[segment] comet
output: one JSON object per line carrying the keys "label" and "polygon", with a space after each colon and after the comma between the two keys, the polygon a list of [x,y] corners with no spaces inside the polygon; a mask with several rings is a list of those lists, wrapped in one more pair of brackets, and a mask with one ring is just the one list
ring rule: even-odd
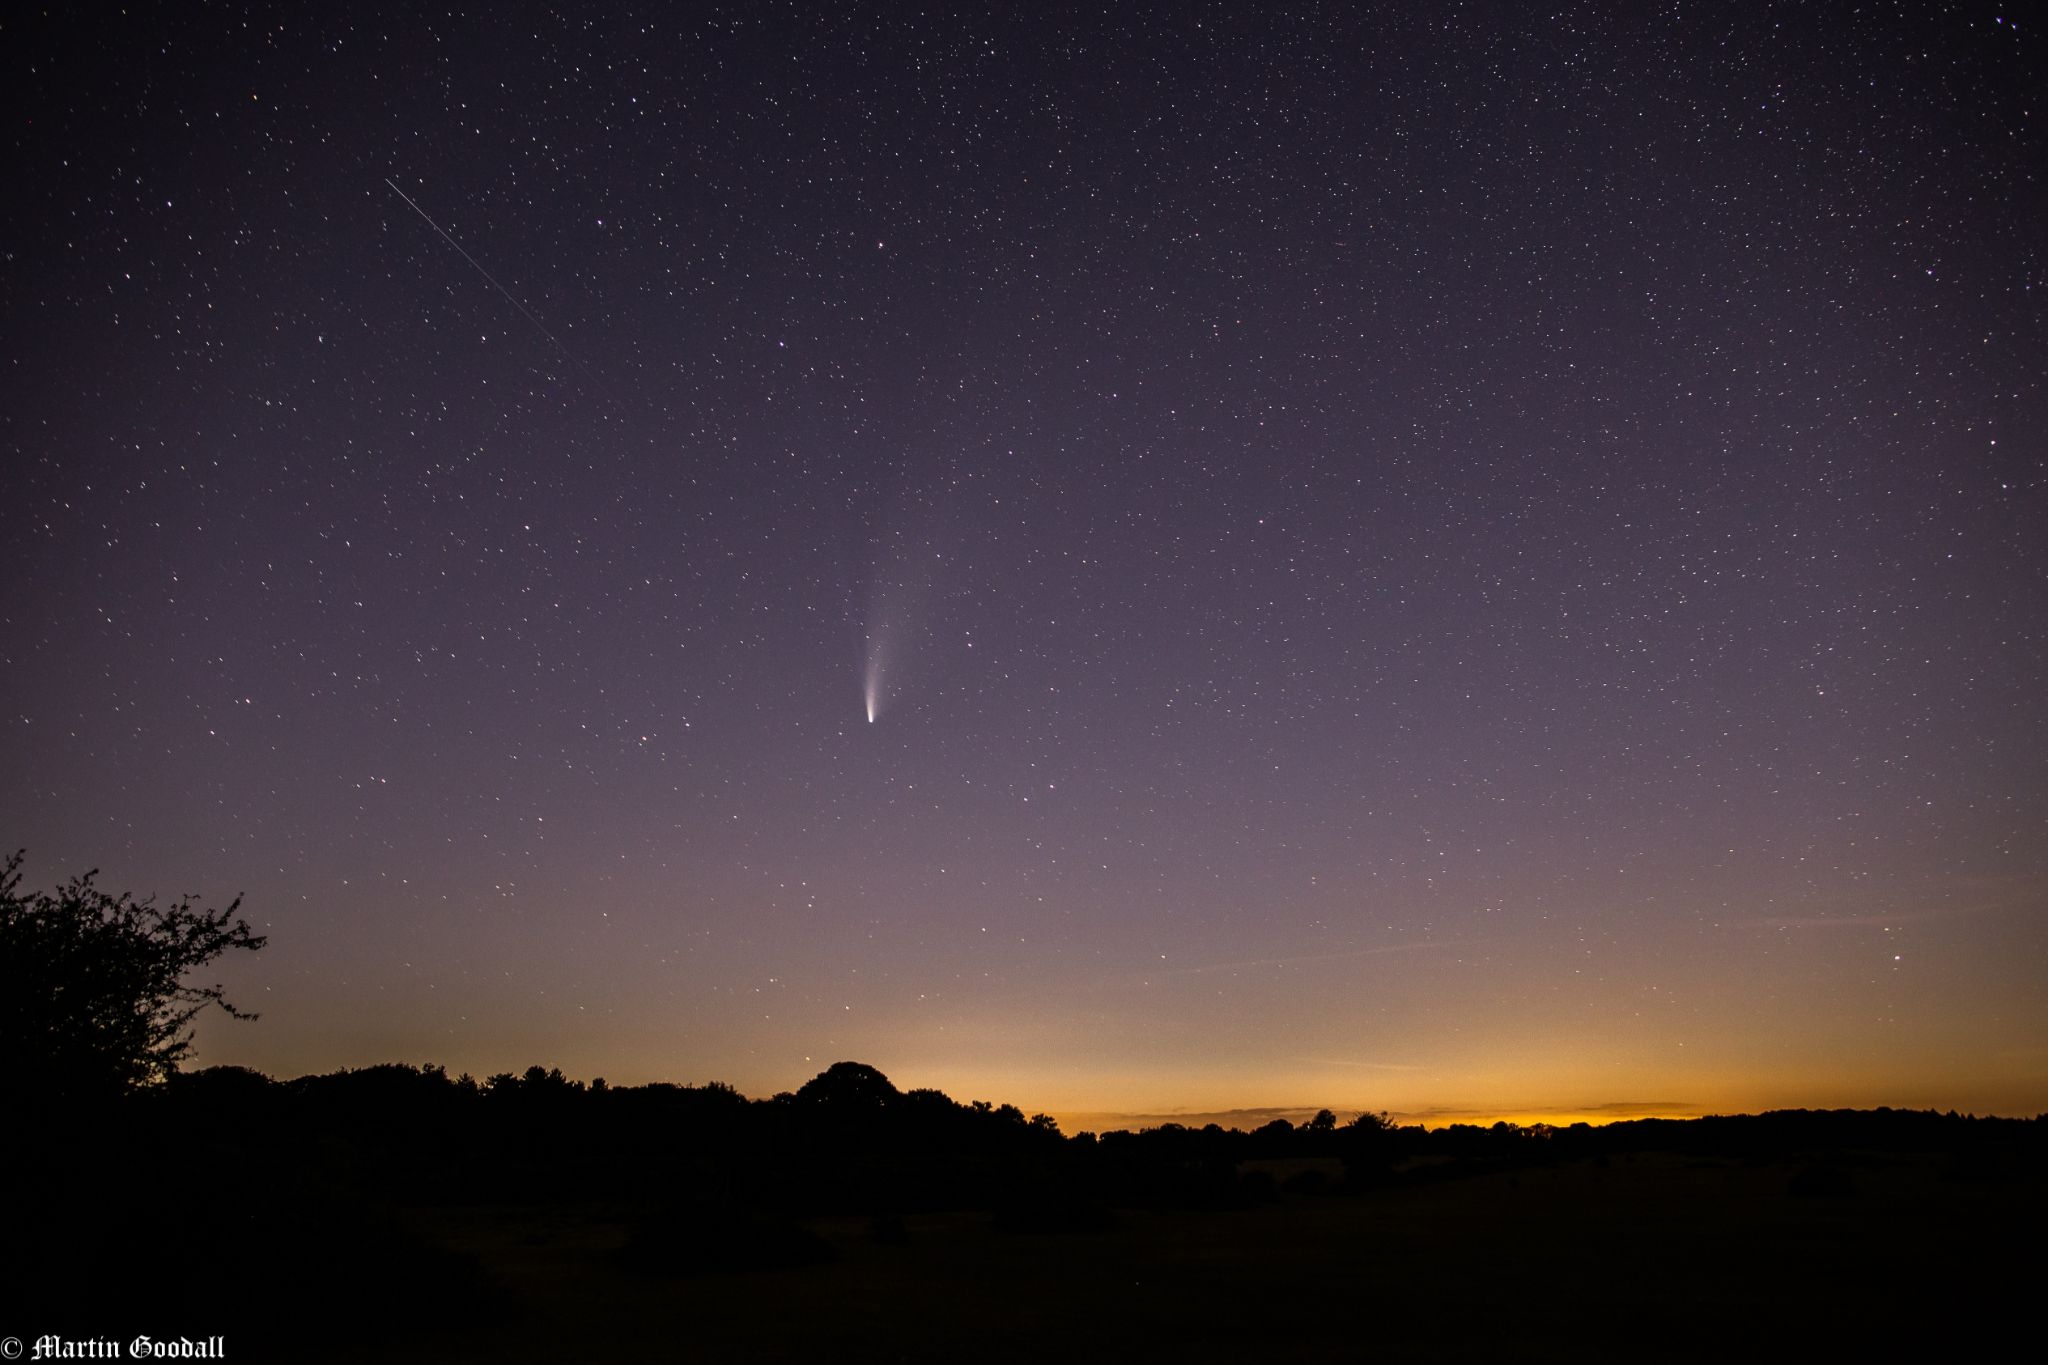
{"label": "comet", "polygon": [[859,675],[867,721],[875,724],[903,691],[916,682],[924,665],[920,656],[927,638],[927,603],[933,595],[936,575],[957,572],[950,566],[952,534],[920,529],[914,534],[900,532],[878,538],[860,641]]}
{"label": "comet", "polygon": [[864,671],[864,701],[867,720],[872,725],[877,719],[883,702],[883,661],[880,640],[870,640]]}

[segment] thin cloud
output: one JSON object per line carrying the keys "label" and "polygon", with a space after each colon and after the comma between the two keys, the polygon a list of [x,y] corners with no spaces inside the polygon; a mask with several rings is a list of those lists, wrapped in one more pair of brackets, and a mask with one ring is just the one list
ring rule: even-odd
{"label": "thin cloud", "polygon": [[1754,921],[1760,926],[1774,928],[1824,928],[1887,927],[1892,925],[1952,920],[1976,914],[2040,907],[2048,895],[2048,885],[2042,878],[2025,875],[2006,878],[1986,878],[1975,881],[1979,889],[2004,891],[2009,893],[1950,906],[1924,906],[1887,912],[1858,911],[1844,914],[1817,913],[1767,917]]}
{"label": "thin cloud", "polygon": [[[1547,1122],[1561,1125],[1579,1121],[1599,1123],[1649,1118],[1695,1118],[1711,1111],[1691,1102],[1667,1101],[1616,1101],[1585,1104],[1512,1105],[1483,1108],[1445,1106],[1392,1110],[1387,1114],[1395,1124],[1440,1127],[1458,1123],[1489,1125],[1502,1119],[1513,1123]],[[1349,1122],[1360,1110],[1303,1105],[1153,1112],[1061,1111],[1053,1113],[1065,1133],[1131,1131],[1174,1124],[1197,1129],[1212,1123],[1224,1128],[1250,1132],[1278,1118],[1300,1126],[1324,1108],[1329,1108],[1340,1125]]]}
{"label": "thin cloud", "polygon": [[1589,1104],[1503,1105],[1481,1109],[1449,1106],[1402,1110],[1391,1116],[1397,1121],[1432,1125],[1454,1123],[1489,1123],[1506,1116],[1572,1120],[1582,1119],[1595,1122],[1658,1117],[1685,1118],[1697,1117],[1708,1111],[1693,1103],[1674,1101],[1613,1101]]}
{"label": "thin cloud", "polygon": [[1208,964],[1186,967],[1168,967],[1160,970],[1163,975],[1192,975],[1269,966],[1287,966],[1356,959],[1374,956],[1406,953],[1461,945],[1467,940],[1427,940],[1410,943],[1341,950],[1333,952]]}
{"label": "thin cloud", "polygon": [[1989,907],[1977,905],[1945,910],[1918,910],[1882,913],[1772,917],[1757,922],[1764,927],[1782,929],[1874,928],[1957,918]]}
{"label": "thin cloud", "polygon": [[[1220,1127],[1251,1131],[1276,1119],[1284,1119],[1298,1126],[1330,1106],[1266,1106],[1206,1111],[1175,1111],[1159,1113],[1131,1113],[1108,1111],[1066,1111],[1053,1114],[1065,1132],[1087,1131],[1104,1132],[1158,1127],[1170,1123],[1198,1129],[1214,1122]],[[1360,1111],[1353,1109],[1331,1109],[1339,1124],[1347,1122]]]}

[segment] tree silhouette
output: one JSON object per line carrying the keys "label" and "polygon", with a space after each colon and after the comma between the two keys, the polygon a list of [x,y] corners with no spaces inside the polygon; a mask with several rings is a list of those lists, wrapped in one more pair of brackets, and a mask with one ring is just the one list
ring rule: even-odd
{"label": "tree silhouette", "polygon": [[795,1099],[800,1104],[818,1106],[833,1112],[849,1115],[866,1112],[878,1112],[894,1103],[900,1093],[876,1067],[845,1060],[834,1064],[806,1083],[796,1092]]}
{"label": "tree silhouette", "polygon": [[106,1098],[165,1079],[190,1052],[193,1019],[208,1005],[217,1005],[235,1018],[252,1019],[225,1000],[222,987],[186,985],[185,976],[231,949],[260,949],[266,941],[238,916],[239,898],[223,910],[196,909],[189,897],[164,910],[149,900],[109,895],[95,888],[91,871],[54,893],[20,894],[22,852],[9,855],[0,876],[0,1073],[39,1100]]}

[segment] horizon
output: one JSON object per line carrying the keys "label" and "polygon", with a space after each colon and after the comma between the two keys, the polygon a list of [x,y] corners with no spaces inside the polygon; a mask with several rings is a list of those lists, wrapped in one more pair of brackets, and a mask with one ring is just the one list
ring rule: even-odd
{"label": "horizon", "polygon": [[[1320,1112],[1329,1111],[1341,1126],[1362,1113],[1380,1114],[1398,1126],[1415,1126],[1430,1130],[1459,1125],[1487,1127],[1501,1121],[1515,1127],[1567,1127],[1580,1122],[1592,1127],[1650,1119],[1682,1121],[1700,1118],[1739,1117],[1785,1112],[1911,1112],[1957,1114],[1966,1118],[2034,1119],[2043,1114],[1970,1109],[1934,1104],[1784,1104],[1748,1108],[1706,1107],[1669,1101],[1647,1101],[1554,1105],[1526,1104],[1496,1108],[1438,1108],[1411,1110],[1325,1104],[1295,1104],[1216,1109],[1167,1108],[1137,1111],[1065,1109],[1022,1102],[1005,1095],[955,1093],[939,1086],[903,1082],[883,1068],[876,1067],[900,1093],[931,1088],[962,1104],[983,1102],[1014,1107],[1026,1114],[1044,1113],[1057,1121],[1061,1133],[1135,1131],[1172,1124],[1198,1128],[1211,1124],[1247,1133],[1277,1118],[1299,1127]],[[387,1065],[441,1072],[455,1080],[467,1079],[481,1085],[500,1075],[520,1076],[538,1063],[481,1071],[447,1066],[437,1061],[387,1061],[281,1076],[249,1067],[273,1082],[285,1084]],[[564,1080],[586,1087],[601,1081],[610,1089],[656,1086],[695,1088],[730,1084],[715,1077],[684,1081],[667,1078],[615,1078],[607,1075],[583,1076],[562,1071]],[[762,1102],[800,1089],[801,1081],[773,1092],[759,1093],[731,1087],[750,1102]],[[186,1068],[190,1072],[237,1063],[209,1063]],[[857,1060],[841,1057],[828,1066]]]}
{"label": "horizon", "polygon": [[25,15],[0,56],[24,107],[4,223],[10,382],[0,463],[0,838],[38,889],[97,866],[106,890],[242,906],[266,946],[207,969],[255,1022],[203,1016],[193,1059],[286,1075],[430,1054],[473,1073],[538,1057],[585,1078],[694,1074],[772,1094],[849,1055],[936,1089],[1067,1114],[1266,1113],[1314,1095],[1404,1115],[1893,1107],[2033,1115],[2048,1105],[2048,273],[2036,33],[1991,6],[1916,13],[1120,6],[1101,13],[563,13],[536,6],[432,17],[347,1],[261,23],[206,8]]}

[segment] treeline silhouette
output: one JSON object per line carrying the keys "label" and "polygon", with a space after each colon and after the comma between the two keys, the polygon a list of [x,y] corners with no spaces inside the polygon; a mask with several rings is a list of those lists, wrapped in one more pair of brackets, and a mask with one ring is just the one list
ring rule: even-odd
{"label": "treeline silhouette", "polygon": [[792,1092],[751,1100],[727,1084],[611,1086],[538,1066],[479,1080],[431,1065],[385,1064],[280,1082],[244,1068],[216,1067],[181,1075],[132,1101],[164,1126],[251,1161],[321,1159],[354,1184],[402,1199],[414,1194],[440,1201],[668,1196],[734,1202],[808,1216],[987,1207],[1057,1195],[1132,1206],[1229,1206],[1271,1196],[1260,1162],[1316,1161],[1297,1170],[1363,1186],[1641,1152],[1749,1160],[1859,1150],[1947,1154],[1959,1173],[2027,1160],[2048,1130],[2043,1120],[1906,1110],[1795,1110],[1683,1119],[1647,1118],[1603,1124],[1399,1126],[1370,1111],[1340,1123],[1328,1109],[1300,1125],[1278,1118],[1252,1130],[1177,1124],[1067,1136],[1050,1116],[981,1101],[961,1103],[935,1089],[900,1090],[871,1065],[841,1061]]}
{"label": "treeline silhouette", "polygon": [[1590,1329],[1661,1354],[1723,1359],[1762,1340],[1827,1359],[1856,1344],[1889,1359],[1910,1327],[1937,1335],[1947,1355],[2026,1332],[2040,1279],[2037,1229],[2048,1212],[2043,1122],[1878,1109],[1578,1125],[1403,1127],[1373,1113],[1231,1129],[1180,1125],[1067,1136],[1048,1116],[896,1085],[872,1066],[842,1061],[790,1093],[750,1100],[728,1085],[588,1085],[542,1066],[477,1080],[433,1066],[391,1064],[281,1081],[238,1067],[182,1072],[202,1010],[248,1017],[193,975],[222,954],[263,946],[239,912],[102,893],[89,872],[49,892],[23,892],[20,854],[0,860],[0,1060],[12,1150],[0,1173],[12,1257],[0,1334],[33,1358],[107,1358],[135,1339],[229,1342],[228,1359],[282,1360],[834,1359],[1040,1359],[1048,1345],[1080,1357],[1219,1359],[1492,1354],[1579,1360]]}
{"label": "treeline silhouette", "polygon": [[[984,1209],[1015,1230],[1086,1226],[1106,1219],[1110,1207],[1228,1207],[1272,1194],[1270,1177],[1239,1172],[1241,1163],[1259,1158],[1332,1157],[1346,1178],[1370,1179],[1389,1169],[1408,1141],[1376,1114],[1340,1126],[1328,1112],[1301,1126],[1278,1120],[1253,1132],[1168,1125],[1141,1131],[1063,1136],[1053,1119],[1004,1104],[956,1101],[935,1089],[900,1090],[873,1067],[842,1061],[792,1092],[752,1101],[725,1084],[612,1086],[578,1081],[539,1066],[478,1081],[434,1066],[383,1065],[279,1082],[247,1069],[219,1067],[175,1077],[156,1093],[135,1096],[135,1110],[270,1182],[304,1181],[308,1170],[378,1198],[462,1202],[617,1200],[644,1205],[648,1236],[735,1210],[779,1219],[858,1214],[880,1221],[936,1210]],[[707,1250],[699,1268],[719,1268]]]}
{"label": "treeline silhouette", "polygon": [[595,1261],[617,1278],[743,1276],[832,1260],[818,1220],[855,1220],[870,1246],[907,1242],[929,1214],[975,1216],[996,1237],[1087,1238],[1131,1218],[1331,1206],[1490,1175],[1633,1161],[1652,1153],[1679,1161],[1784,1166],[1783,1199],[1853,1200],[1873,1161],[1907,1156],[1958,1183],[2039,1179],[2044,1122],[1913,1111],[1779,1111],[1760,1115],[1551,1127],[1399,1126],[1371,1112],[1341,1123],[1327,1110],[1300,1125],[1279,1119],[1249,1131],[1168,1124],[1134,1131],[1064,1135],[1049,1117],[924,1089],[900,1090],[873,1067],[843,1061],[790,1093],[750,1100],[728,1085],[588,1085],[539,1066],[478,1081],[434,1066],[388,1064],[282,1081],[232,1066],[184,1073],[96,1108],[44,1113],[28,1128],[29,1154],[12,1167],[17,1224],[40,1251],[17,1282],[22,1302],[69,1304],[75,1324],[164,1332],[166,1313],[196,1336],[216,1330],[223,1315],[261,1336],[346,1304],[373,1305],[385,1330],[401,1334],[516,1312],[507,1289],[455,1240],[421,1233],[420,1211],[476,1210],[481,1228],[510,1226],[505,1210],[563,1210],[566,1223],[614,1228]]}

